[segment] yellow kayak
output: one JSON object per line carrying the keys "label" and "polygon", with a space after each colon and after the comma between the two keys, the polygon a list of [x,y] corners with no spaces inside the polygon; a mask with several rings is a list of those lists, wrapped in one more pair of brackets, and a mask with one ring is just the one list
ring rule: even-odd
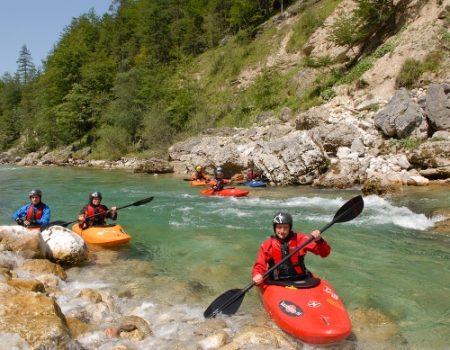
{"label": "yellow kayak", "polygon": [[86,243],[102,245],[103,246],[114,246],[126,244],[131,240],[131,236],[125,232],[121,226],[117,224],[106,225],[100,226],[93,226],[83,230],[77,223],[72,226],[72,230],[79,235],[84,239]]}

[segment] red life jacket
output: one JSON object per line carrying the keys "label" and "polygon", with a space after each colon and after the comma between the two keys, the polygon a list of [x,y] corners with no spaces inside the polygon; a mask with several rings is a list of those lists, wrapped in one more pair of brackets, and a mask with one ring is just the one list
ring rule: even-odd
{"label": "red life jacket", "polygon": [[93,217],[86,219],[92,224],[97,225],[101,225],[105,223],[106,213],[106,211],[103,205],[93,206],[90,202],[86,207],[85,216],[88,217],[93,216]]}
{"label": "red life jacket", "polygon": [[[297,254],[295,254],[288,260],[279,266],[273,273],[273,279],[285,278],[294,277],[298,277],[304,275],[308,273],[304,261],[304,256],[305,254],[302,248]],[[272,254],[273,260],[268,264],[272,266],[279,262],[286,256],[298,247],[301,243],[299,242],[300,238],[295,232],[292,237],[289,241],[282,243],[276,238],[273,235],[271,238]]]}
{"label": "red life jacket", "polygon": [[26,219],[27,220],[32,223],[42,218],[44,205],[43,203],[39,203],[36,207],[36,208],[32,205],[30,204],[27,210]]}

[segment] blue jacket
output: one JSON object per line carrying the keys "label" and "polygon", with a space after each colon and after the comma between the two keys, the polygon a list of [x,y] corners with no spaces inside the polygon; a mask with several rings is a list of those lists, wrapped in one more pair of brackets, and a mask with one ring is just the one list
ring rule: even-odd
{"label": "blue jacket", "polygon": [[[49,207],[44,203],[41,204],[43,204],[42,213],[42,217],[35,222],[34,225],[39,226],[49,223],[51,215],[51,211]],[[25,205],[18,210],[12,215],[12,219],[15,221],[16,219],[20,218],[24,220],[26,219],[28,209],[32,204],[30,203]]]}

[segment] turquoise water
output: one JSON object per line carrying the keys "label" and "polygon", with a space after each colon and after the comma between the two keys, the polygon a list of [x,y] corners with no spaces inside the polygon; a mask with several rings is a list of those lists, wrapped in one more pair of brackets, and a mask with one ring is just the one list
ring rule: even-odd
{"label": "turquoise water", "polygon": [[[200,189],[191,187],[179,177],[171,175],[157,176],[118,171],[50,167],[42,168],[24,168],[2,165],[0,169],[0,225],[11,224],[10,214],[28,200],[27,195],[31,188],[40,188],[44,193],[43,199],[52,209],[52,220],[74,221],[80,209],[87,202],[89,191],[103,192],[103,203],[109,206],[123,206],[150,196],[156,197],[145,206],[125,208],[119,212],[119,222],[133,237],[131,244],[118,250],[120,261],[136,259],[152,265],[152,284],[148,286],[150,298],[173,304],[178,300],[164,294],[168,284],[155,284],[154,276],[162,276],[167,280],[184,283],[189,286],[191,298],[186,300],[195,307],[205,309],[216,296],[229,289],[244,287],[250,280],[250,271],[260,242],[271,233],[271,216],[280,209],[288,210],[294,217],[296,230],[306,232],[325,226],[333,217],[338,208],[359,192],[355,190],[320,190],[304,187],[252,189],[249,198],[231,198],[203,197],[199,195]],[[393,346],[401,345],[407,348],[450,349],[450,234],[436,234],[431,229],[437,219],[430,215],[435,208],[449,207],[450,187],[436,188],[409,188],[389,199],[371,196],[365,198],[365,209],[359,218],[347,223],[335,224],[324,235],[332,247],[332,254],[324,260],[312,255],[305,260],[310,269],[331,283],[344,301],[349,311],[360,309],[374,309],[391,318],[398,327],[398,334],[385,341]],[[256,292],[251,291],[241,307],[242,312],[257,316],[262,312]],[[129,270],[117,280],[122,284],[142,278],[142,272]],[[100,273],[99,279],[108,278]]]}

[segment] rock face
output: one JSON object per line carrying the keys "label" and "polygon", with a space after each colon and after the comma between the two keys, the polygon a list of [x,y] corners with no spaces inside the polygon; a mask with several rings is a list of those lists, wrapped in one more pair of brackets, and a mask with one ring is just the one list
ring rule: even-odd
{"label": "rock face", "polygon": [[[344,101],[337,100],[301,113],[290,122],[280,122],[271,117],[262,120],[260,125],[248,129],[228,128],[209,131],[205,134],[173,145],[169,150],[170,158],[176,172],[191,172],[198,163],[211,173],[219,165],[224,167],[226,177],[250,167],[261,169],[272,184],[281,185],[306,184],[328,188],[348,188],[366,183],[365,189],[375,188],[383,193],[405,185],[423,186],[436,179],[449,181],[450,175],[450,132],[436,128],[445,128],[447,118],[446,109],[448,98],[446,84],[437,84],[430,87],[431,93],[423,89],[412,90],[400,89],[386,105],[377,112],[362,108],[351,109],[344,105]],[[357,101],[358,106],[370,105],[369,101]],[[428,108],[435,100],[439,107]],[[431,119],[431,114],[440,118]]]}
{"label": "rock face", "polygon": [[49,259],[55,262],[67,265],[78,265],[83,263],[87,259],[88,249],[83,239],[79,236],[70,230],[60,226],[52,226],[42,232],[41,234],[47,247],[47,254]]}
{"label": "rock face", "polygon": [[[180,171],[187,171],[194,168],[197,164],[201,164],[210,171],[220,165],[224,167],[227,177],[252,165],[263,171],[270,180],[278,184],[308,184],[326,169],[327,157],[321,145],[306,131],[297,131],[288,123],[275,128],[271,126],[259,127],[248,129],[233,129],[231,137],[223,136],[207,135],[200,137],[192,138],[174,145],[169,150],[171,160]],[[230,134],[230,130],[224,130],[224,134]]]}

